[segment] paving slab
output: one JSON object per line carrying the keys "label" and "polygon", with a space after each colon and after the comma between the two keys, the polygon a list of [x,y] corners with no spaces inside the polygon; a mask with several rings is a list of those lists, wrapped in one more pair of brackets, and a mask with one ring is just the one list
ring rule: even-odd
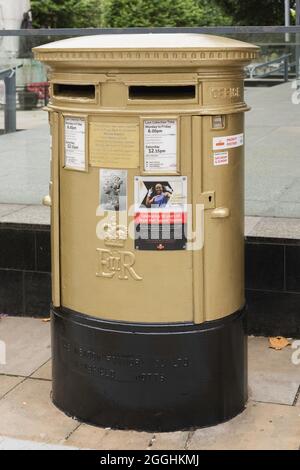
{"label": "paving slab", "polygon": [[289,218],[287,217],[295,218],[300,218],[300,203],[294,202],[296,201],[291,202],[275,201],[272,207],[268,213],[264,215],[267,215],[269,214],[275,217]]}
{"label": "paving slab", "polygon": [[250,87],[246,87],[245,92],[245,101],[252,107],[251,111],[246,113],[246,128],[249,127],[262,125],[262,127],[295,126],[300,126],[299,108],[300,107],[292,103],[292,94],[296,90],[292,88],[292,82],[287,82],[271,87],[258,87],[254,88]]}
{"label": "paving slab", "polygon": [[[275,126],[260,126],[252,125],[248,124],[246,127],[245,137],[245,141],[248,146],[256,144],[261,140],[262,140],[268,135],[275,131],[276,131],[277,127]],[[257,104],[252,111],[254,114],[257,109],[258,109]]]}
{"label": "paving slab", "polygon": [[214,427],[198,430],[193,435],[188,445],[188,449],[193,450],[298,450],[300,443],[300,413],[299,408],[285,405],[266,404],[250,402],[247,408],[244,412],[228,422]]}
{"label": "paving slab", "polygon": [[[48,124],[48,113],[43,110],[43,108],[38,108],[31,110],[23,110],[17,109],[16,118],[17,116],[17,129],[29,129],[40,126],[42,122],[43,123]],[[4,129],[4,113],[2,110],[0,113],[0,129]]]}
{"label": "paving slab", "polygon": [[75,420],[68,417],[56,408],[52,403],[50,398],[51,386],[50,382],[42,380],[27,379],[0,400],[0,435],[4,435],[10,437],[49,443],[62,444],[70,433],[78,427],[79,423]]}
{"label": "paving slab", "polygon": [[0,399],[17,385],[25,379],[22,377],[16,377],[12,376],[0,375]]}
{"label": "paving slab", "polygon": [[16,317],[5,317],[0,320],[0,339],[6,343],[6,365],[0,365],[0,374],[14,375],[19,376],[29,376],[47,361],[51,358],[50,341],[50,325],[39,319]]}
{"label": "paving slab", "polygon": [[43,107],[38,109],[30,110],[17,110],[17,128],[20,129],[29,129],[34,128],[39,126],[43,123],[48,125],[48,113],[44,111]]}
{"label": "paving slab", "polygon": [[280,198],[280,201],[285,202],[293,202],[300,203],[300,196],[299,192],[300,184],[300,177],[295,177],[297,178],[293,178],[288,186],[285,191]]}
{"label": "paving slab", "polygon": [[[159,450],[185,449],[189,434],[185,432],[167,433],[148,433],[129,431],[122,431],[99,428],[82,424],[66,416],[53,405],[50,398],[51,383],[50,339],[49,324],[37,319],[4,317],[0,321],[0,339],[6,341],[7,349],[7,364],[0,367],[0,435],[25,440],[50,443],[75,447],[102,450]],[[299,366],[293,365],[291,359],[293,350],[289,347],[280,351],[270,350],[267,338],[249,337],[249,380],[251,400],[245,412],[227,423],[211,428],[195,431],[188,444],[190,449],[295,449],[300,447],[300,398],[295,406],[289,406],[294,404],[299,392],[300,380]],[[10,375],[4,375],[4,368],[8,369]],[[31,378],[24,380],[24,376],[30,374]],[[17,371],[22,371],[17,378]]]}
{"label": "paving slab", "polygon": [[[245,202],[246,206],[245,207],[245,213],[249,216],[259,216],[263,217],[265,216],[267,217],[271,213],[273,217],[274,216],[273,212],[271,212],[273,209],[274,204],[269,200],[255,200],[250,197],[246,197],[247,200]],[[247,188],[247,184],[246,182],[246,186]]]}
{"label": "paving slab", "polygon": [[1,216],[0,212],[0,223],[8,223],[31,224],[50,225],[50,208],[37,203],[36,205],[28,205],[22,206],[20,210],[12,211]]}
{"label": "paving slab", "polygon": [[[296,127],[279,126],[276,130],[269,134],[266,134],[264,138],[259,140],[250,147],[249,152],[256,152],[256,159],[253,154],[253,159],[248,158],[246,165],[247,169],[268,172],[265,174],[252,173],[252,176],[256,176],[258,182],[266,183],[264,177],[262,180],[262,175],[270,178],[287,176],[292,179],[300,176],[300,169],[295,160],[298,150],[297,141],[299,138],[300,130],[300,126]],[[274,189],[271,184],[265,184],[265,189],[268,190]],[[253,186],[254,194],[256,194],[256,188]]]}
{"label": "paving slab", "polygon": [[25,205],[19,204],[0,204],[0,220],[1,222],[1,218],[8,215],[20,210],[26,207]]}
{"label": "paving slab", "polygon": [[[0,173],[0,201],[4,203],[36,204],[36,205],[41,204],[42,199],[49,192],[49,172],[46,168],[32,167],[24,168],[24,167],[17,170],[14,168],[9,168]],[[11,155],[7,155],[6,158],[15,158]],[[2,163],[0,158],[0,167],[3,168]]]}
{"label": "paving slab", "polygon": [[52,380],[52,361],[50,360],[43,365],[34,372],[31,376],[31,378],[41,379],[46,380]]}
{"label": "paving slab", "polygon": [[30,129],[3,135],[0,136],[1,142],[0,164],[1,168],[0,183],[0,203],[40,204],[44,195],[48,193],[48,189],[50,173],[49,159],[50,155],[50,147],[49,126],[41,120],[37,127]]}
{"label": "paving slab", "polygon": [[46,451],[53,450],[79,450],[78,448],[67,446],[50,445],[48,444],[35,442],[33,441],[23,440],[11,438],[0,436],[0,450],[48,450]]}
{"label": "paving slab", "polygon": [[245,89],[245,100],[252,108],[250,112],[246,113],[245,136],[245,162],[246,214],[255,216],[290,217],[300,217],[299,191],[300,168],[298,158],[298,142],[300,135],[300,123],[299,106],[292,104],[292,95],[294,91],[291,83],[286,83],[267,88]]}
{"label": "paving slab", "polygon": [[265,217],[258,218],[254,217],[246,217],[246,219],[258,219],[258,222],[251,227],[248,232],[248,236],[279,238],[296,239],[300,239],[300,219],[294,218]]}
{"label": "paving slab", "polygon": [[65,444],[69,445],[98,450],[103,448],[102,441],[104,437],[110,430],[106,428],[100,428],[84,424],[82,424],[66,439]]}
{"label": "paving slab", "polygon": [[300,366],[297,366],[292,363],[292,351],[291,347],[287,347],[279,351],[269,348],[268,338],[259,337],[250,337],[248,342],[249,348],[249,396],[252,400],[271,403],[288,404],[293,405],[300,383]]}
{"label": "paving slab", "polygon": [[95,427],[82,424],[79,428],[75,430],[66,442],[69,445],[99,450],[146,450],[150,444],[153,434],[144,432],[129,431],[115,430]]}
{"label": "paving slab", "polygon": [[147,449],[153,437],[153,433],[130,431],[114,430],[110,430],[104,437],[102,443],[103,449],[116,450],[140,450]]}
{"label": "paving slab", "polygon": [[152,442],[151,450],[184,450],[189,436],[189,432],[180,431],[178,432],[156,433]]}
{"label": "paving slab", "polygon": [[246,211],[247,216],[273,216],[273,213],[264,213],[267,203],[272,209],[278,202],[291,183],[294,178],[294,175],[285,175],[286,172],[280,169],[272,174],[272,183],[266,184],[265,180],[268,175],[267,170],[260,170],[265,172],[265,174],[261,174],[259,179],[257,175],[257,166],[252,168],[247,168],[248,164],[246,166],[248,173],[249,173],[245,182],[245,187],[246,207],[249,201],[262,204],[257,206],[261,212],[257,214]]}
{"label": "paving slab", "polygon": [[244,232],[245,236],[249,236],[261,219],[260,217],[250,216],[246,216],[244,221],[245,225]]}

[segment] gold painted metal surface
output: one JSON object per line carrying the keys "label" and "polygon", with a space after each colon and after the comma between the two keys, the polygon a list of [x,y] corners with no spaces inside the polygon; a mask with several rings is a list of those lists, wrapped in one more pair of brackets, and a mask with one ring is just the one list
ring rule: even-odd
{"label": "gold painted metal surface", "polygon": [[[67,113],[63,112],[59,114],[62,124],[61,131],[57,137],[57,138],[61,143],[60,147],[59,158],[61,166],[64,170],[71,171],[75,170],[78,171],[87,172],[89,163],[89,146],[88,131],[89,123],[87,114],[80,113],[74,112],[76,111],[67,112]],[[84,121],[85,125],[85,136],[84,149],[85,153],[83,166],[80,169],[72,166],[73,165],[67,165],[66,160],[66,148],[63,142],[66,142],[65,129],[65,120],[69,118],[77,118]]]}
{"label": "gold painted metal surface", "polygon": [[214,209],[211,214],[211,218],[226,218],[230,216],[230,210],[227,208],[223,207],[219,207],[215,209]]}
{"label": "gold painted metal surface", "polygon": [[91,166],[106,168],[137,168],[139,165],[139,124],[138,119],[113,120],[105,119],[90,122],[89,135],[90,148],[89,161]]}
{"label": "gold painted metal surface", "polygon": [[34,49],[37,59],[56,65],[58,69],[69,68],[75,64],[81,68],[99,67],[99,63],[109,68],[118,67],[135,67],[139,68],[143,66],[153,67],[158,66],[172,67],[176,66],[207,65],[247,63],[256,57],[257,48],[249,44],[228,38],[209,35],[197,34],[142,34],[138,35],[114,35],[92,36],[68,39],[44,45]]}
{"label": "gold painted metal surface", "polygon": [[[51,97],[49,105],[53,138],[51,190],[52,204],[52,275],[53,303],[88,315],[113,320],[153,323],[193,322],[198,323],[223,317],[241,308],[244,302],[243,205],[243,145],[223,150],[223,164],[219,165],[213,147],[213,138],[239,135],[244,132],[243,114],[248,108],[244,101],[243,84],[243,67],[257,56],[258,47],[226,38],[205,35],[185,34],[150,34],[146,35],[109,35],[70,39],[34,48],[35,57],[50,66]],[[136,250],[130,232],[134,219],[134,213],[115,212],[107,222],[107,213],[103,214],[99,207],[100,187],[99,172],[106,168],[127,170],[127,209],[134,203],[134,177],[147,175],[162,176],[175,175],[187,177],[187,199],[192,208],[189,224],[194,232],[200,222],[200,234],[204,239],[191,250],[157,251]],[[147,172],[143,165],[143,122],[150,119],[174,119],[177,123],[177,167],[175,172]],[[86,172],[64,168],[64,116],[83,115],[87,121],[86,146],[88,154]],[[145,96],[131,98],[130,86],[173,87],[169,95],[158,99],[148,87]],[[196,87],[190,98],[180,94],[180,86]],[[81,90],[81,85],[92,85],[90,98]],[[105,239],[100,239],[98,233],[106,225],[107,231]],[[52,93],[58,84],[67,85],[61,88],[65,93]],[[119,235],[116,241],[111,235],[115,229]],[[76,91],[72,97],[72,85]]]}
{"label": "gold painted metal surface", "polygon": [[[193,193],[192,227],[194,233],[196,231],[199,215],[199,211],[197,211],[197,204],[202,204],[204,208],[208,205],[214,203],[214,193],[203,194],[203,173],[201,153],[202,143],[203,138],[202,131],[202,118],[199,116],[194,116],[191,118],[191,122],[192,138],[192,153],[190,157],[192,161],[192,181],[191,181]],[[204,295],[203,260],[203,247],[202,249],[193,250],[193,321],[196,323],[201,323],[204,319]],[[203,224],[204,220],[201,218],[200,224]],[[200,214],[203,214],[202,208]],[[211,201],[208,200],[211,196]]]}
{"label": "gold painted metal surface", "polygon": [[52,304],[57,307],[60,306],[60,198],[59,194],[60,192],[59,185],[60,163],[59,131],[58,133],[60,117],[58,113],[52,112],[50,111],[49,115],[52,146],[51,153],[51,179],[49,187],[50,187],[51,213],[51,252],[52,280]]}
{"label": "gold painted metal surface", "polygon": [[[146,322],[193,321],[192,255],[191,251],[166,252],[142,251],[134,250],[134,240],[127,236],[121,247],[109,246],[107,241],[98,239],[96,233],[97,225],[103,223],[103,216],[96,214],[99,203],[99,168],[89,167],[89,173],[61,171],[60,182],[61,198],[61,285],[62,305],[74,310],[107,319]],[[113,264],[108,266],[108,258],[125,258],[125,263],[131,263],[135,257],[132,267],[137,276],[125,271],[126,279],[122,272],[112,268]],[[139,174],[137,169],[128,169],[128,207],[134,203],[134,177]],[[181,128],[181,138],[182,152],[191,145],[190,127],[186,125]],[[191,158],[185,161],[182,170],[183,174],[191,178]],[[116,223],[123,225],[118,213]],[[129,218],[129,223],[133,224],[133,214]],[[179,296],[173,294],[180,291]]]}
{"label": "gold painted metal surface", "polygon": [[[227,124],[225,129],[217,130],[211,128],[211,121],[208,115],[202,118],[203,134],[203,186],[205,191],[214,188],[216,196],[216,208],[205,212],[204,268],[204,284],[205,320],[212,320],[223,317],[241,308],[244,304],[244,146],[229,149],[229,165],[214,166],[212,155],[212,138],[216,136],[224,136],[242,133],[244,129],[244,117],[242,113],[227,115]],[[229,209],[231,214],[227,217],[220,217],[214,218],[214,211],[224,207]],[[222,211],[221,215],[227,215],[227,211]]]}

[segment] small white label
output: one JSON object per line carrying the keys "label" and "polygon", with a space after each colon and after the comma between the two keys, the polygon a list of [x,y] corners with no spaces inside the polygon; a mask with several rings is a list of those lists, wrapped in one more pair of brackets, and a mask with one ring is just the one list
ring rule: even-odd
{"label": "small white label", "polygon": [[65,150],[65,167],[80,170],[85,170],[85,119],[77,117],[66,117],[64,122]]}
{"label": "small white label", "polygon": [[177,167],[177,120],[144,120],[144,171],[151,171],[166,172],[168,171],[175,172]]}
{"label": "small white label", "polygon": [[226,151],[224,152],[214,152],[213,156],[214,158],[214,166],[223,165],[227,165],[228,163],[228,152]]}
{"label": "small white label", "polygon": [[226,149],[242,146],[243,144],[243,133],[239,134],[233,135],[230,136],[216,137],[213,138],[213,150],[217,150]]}

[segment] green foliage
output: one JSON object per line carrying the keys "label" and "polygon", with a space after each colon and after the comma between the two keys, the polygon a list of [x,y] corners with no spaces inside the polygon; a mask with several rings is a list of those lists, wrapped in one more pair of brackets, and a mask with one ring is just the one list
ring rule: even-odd
{"label": "green foliage", "polygon": [[31,0],[31,7],[33,18],[33,28],[56,28],[113,27],[177,27],[185,26],[189,27],[198,26],[231,25],[232,21],[230,14],[223,12],[223,8],[218,5],[218,0]]}
{"label": "green foliage", "polygon": [[[233,16],[234,24],[241,25],[284,25],[284,0],[249,0],[245,1],[239,0],[217,0],[218,5],[223,8],[224,12]],[[295,1],[291,0],[291,8],[294,8]]]}
{"label": "green foliage", "polygon": [[116,27],[120,28],[133,27],[187,27],[231,24],[231,18],[225,14],[215,1],[203,0],[102,0],[103,8],[102,25],[105,27]]}
{"label": "green foliage", "polygon": [[[33,24],[34,28],[48,27],[52,28],[115,27],[123,28],[130,27],[177,27],[186,26],[191,27],[195,26],[242,25],[277,25],[284,24],[284,0],[159,0],[31,0],[31,6],[33,17]],[[290,0],[291,9],[295,8],[295,0]],[[293,14],[291,14],[291,22],[293,22]]]}
{"label": "green foliage", "polygon": [[97,27],[101,26],[101,0],[31,0],[31,7],[33,19],[33,28],[72,28]]}

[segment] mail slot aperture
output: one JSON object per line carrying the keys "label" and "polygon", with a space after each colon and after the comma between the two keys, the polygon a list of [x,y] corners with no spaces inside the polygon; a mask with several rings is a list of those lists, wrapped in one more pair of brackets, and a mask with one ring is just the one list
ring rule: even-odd
{"label": "mail slot aperture", "polygon": [[132,100],[186,100],[195,99],[196,95],[196,85],[129,85],[129,99]]}
{"label": "mail slot aperture", "polygon": [[53,83],[53,94],[55,98],[59,98],[71,100],[95,100],[96,94],[96,89],[95,85],[91,84],[73,84],[57,83]]}

